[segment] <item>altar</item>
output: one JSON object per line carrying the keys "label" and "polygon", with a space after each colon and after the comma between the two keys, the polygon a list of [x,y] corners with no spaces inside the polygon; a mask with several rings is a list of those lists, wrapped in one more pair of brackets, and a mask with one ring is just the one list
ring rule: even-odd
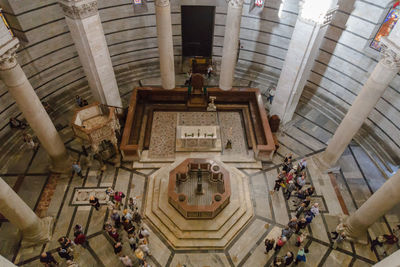
{"label": "altar", "polygon": [[219,126],[182,126],[178,125],[176,129],[176,151],[221,151],[221,142],[219,130]]}

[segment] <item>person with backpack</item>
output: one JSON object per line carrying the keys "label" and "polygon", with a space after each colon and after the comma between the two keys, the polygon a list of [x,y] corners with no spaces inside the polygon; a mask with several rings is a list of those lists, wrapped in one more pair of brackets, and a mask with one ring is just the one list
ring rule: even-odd
{"label": "person with backpack", "polygon": [[266,251],[263,253],[268,254],[269,252],[269,251],[273,249],[275,242],[275,240],[273,239],[266,239],[264,243],[266,248]]}

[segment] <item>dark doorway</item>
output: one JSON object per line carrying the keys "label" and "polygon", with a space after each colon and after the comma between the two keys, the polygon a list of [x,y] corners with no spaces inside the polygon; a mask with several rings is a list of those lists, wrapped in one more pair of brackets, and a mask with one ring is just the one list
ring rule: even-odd
{"label": "dark doorway", "polygon": [[182,35],[182,39],[183,57],[200,57],[211,58],[212,56],[213,39],[215,11],[215,6],[181,6],[181,15]]}

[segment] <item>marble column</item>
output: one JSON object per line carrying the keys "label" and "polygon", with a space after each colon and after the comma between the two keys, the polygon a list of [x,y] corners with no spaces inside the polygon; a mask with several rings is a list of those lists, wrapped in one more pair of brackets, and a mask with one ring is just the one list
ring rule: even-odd
{"label": "marble column", "polygon": [[319,49],[323,41],[328,25],[332,21],[333,14],[336,9],[337,0],[304,0],[300,2],[300,12],[296,22],[289,47],[277,86],[270,113],[272,115],[278,115],[282,124],[289,122],[292,118],[297,106],[304,87],[309,77],[315,60],[319,53]]}
{"label": "marble column", "polygon": [[31,209],[16,193],[1,177],[0,180],[0,213],[21,231],[23,239],[22,244],[23,246],[27,246],[49,242],[52,231],[52,218],[48,217],[40,219]]}
{"label": "marble column", "polygon": [[156,17],[157,35],[158,46],[160,63],[160,70],[161,74],[162,86],[165,89],[175,89],[175,81],[174,58],[172,32],[171,13],[170,0],[155,0]]}
{"label": "marble column", "polygon": [[16,60],[16,51],[19,46],[19,42],[17,38],[12,38],[0,47],[0,78],[4,83],[12,96],[15,100],[18,107],[34,132],[38,138],[42,146],[46,151],[50,157],[51,161],[51,165],[50,167],[53,172],[67,172],[71,167],[66,149],[63,142],[51,120],[27,78],[21,67]]}
{"label": "marble column", "polygon": [[399,192],[400,186],[400,171],[398,171],[384,183],[367,201],[363,203],[361,207],[355,211],[355,212],[345,219],[345,225],[346,223],[345,231],[347,235],[352,238],[357,238],[361,236],[366,233],[367,229],[374,223],[382,216],[389,211],[395,206],[400,203],[400,196]]}
{"label": "marble column", "polygon": [[97,0],[59,0],[59,3],[65,15],[65,19],[69,29],[77,51],[91,90],[95,100],[108,105],[122,108],[122,104],[109,52],[97,7]]}
{"label": "marble column", "polygon": [[223,90],[228,90],[232,89],[232,87],[237,59],[238,54],[237,54],[239,42],[240,27],[241,21],[242,11],[244,0],[228,0],[228,8],[225,26],[225,30],[223,48],[221,67],[220,74],[219,87]]}
{"label": "marble column", "polygon": [[396,25],[389,38],[383,37],[381,42],[382,44],[382,50],[381,52],[382,58],[375,67],[373,71],[354,101],[350,108],[329,142],[325,151],[317,158],[322,168],[327,169],[334,166],[335,164],[369,115],[382,95],[390,83],[400,70],[400,46],[395,45],[400,43],[400,27]]}

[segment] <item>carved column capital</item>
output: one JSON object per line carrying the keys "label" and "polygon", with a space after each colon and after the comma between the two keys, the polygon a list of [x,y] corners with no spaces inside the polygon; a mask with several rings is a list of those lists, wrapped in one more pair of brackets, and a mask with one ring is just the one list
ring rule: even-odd
{"label": "carved column capital", "polygon": [[17,42],[14,44],[0,56],[0,70],[2,70],[2,71],[10,69],[16,66],[18,63],[16,59],[16,52],[19,47],[19,42]]}
{"label": "carved column capital", "polygon": [[244,4],[244,0],[226,0],[228,3],[228,5],[234,8],[242,8],[243,4]]}
{"label": "carved column capital", "polygon": [[66,16],[75,19],[81,19],[89,17],[97,14],[98,12],[97,4],[97,0],[59,0],[59,3],[65,15]]}
{"label": "carved column capital", "polygon": [[400,56],[396,51],[396,50],[391,47],[388,43],[381,43],[381,54],[382,58],[381,62],[385,65],[392,69],[400,69]]}
{"label": "carved column capital", "polygon": [[155,5],[160,7],[164,7],[169,5],[170,3],[170,1],[168,0],[155,0]]}

